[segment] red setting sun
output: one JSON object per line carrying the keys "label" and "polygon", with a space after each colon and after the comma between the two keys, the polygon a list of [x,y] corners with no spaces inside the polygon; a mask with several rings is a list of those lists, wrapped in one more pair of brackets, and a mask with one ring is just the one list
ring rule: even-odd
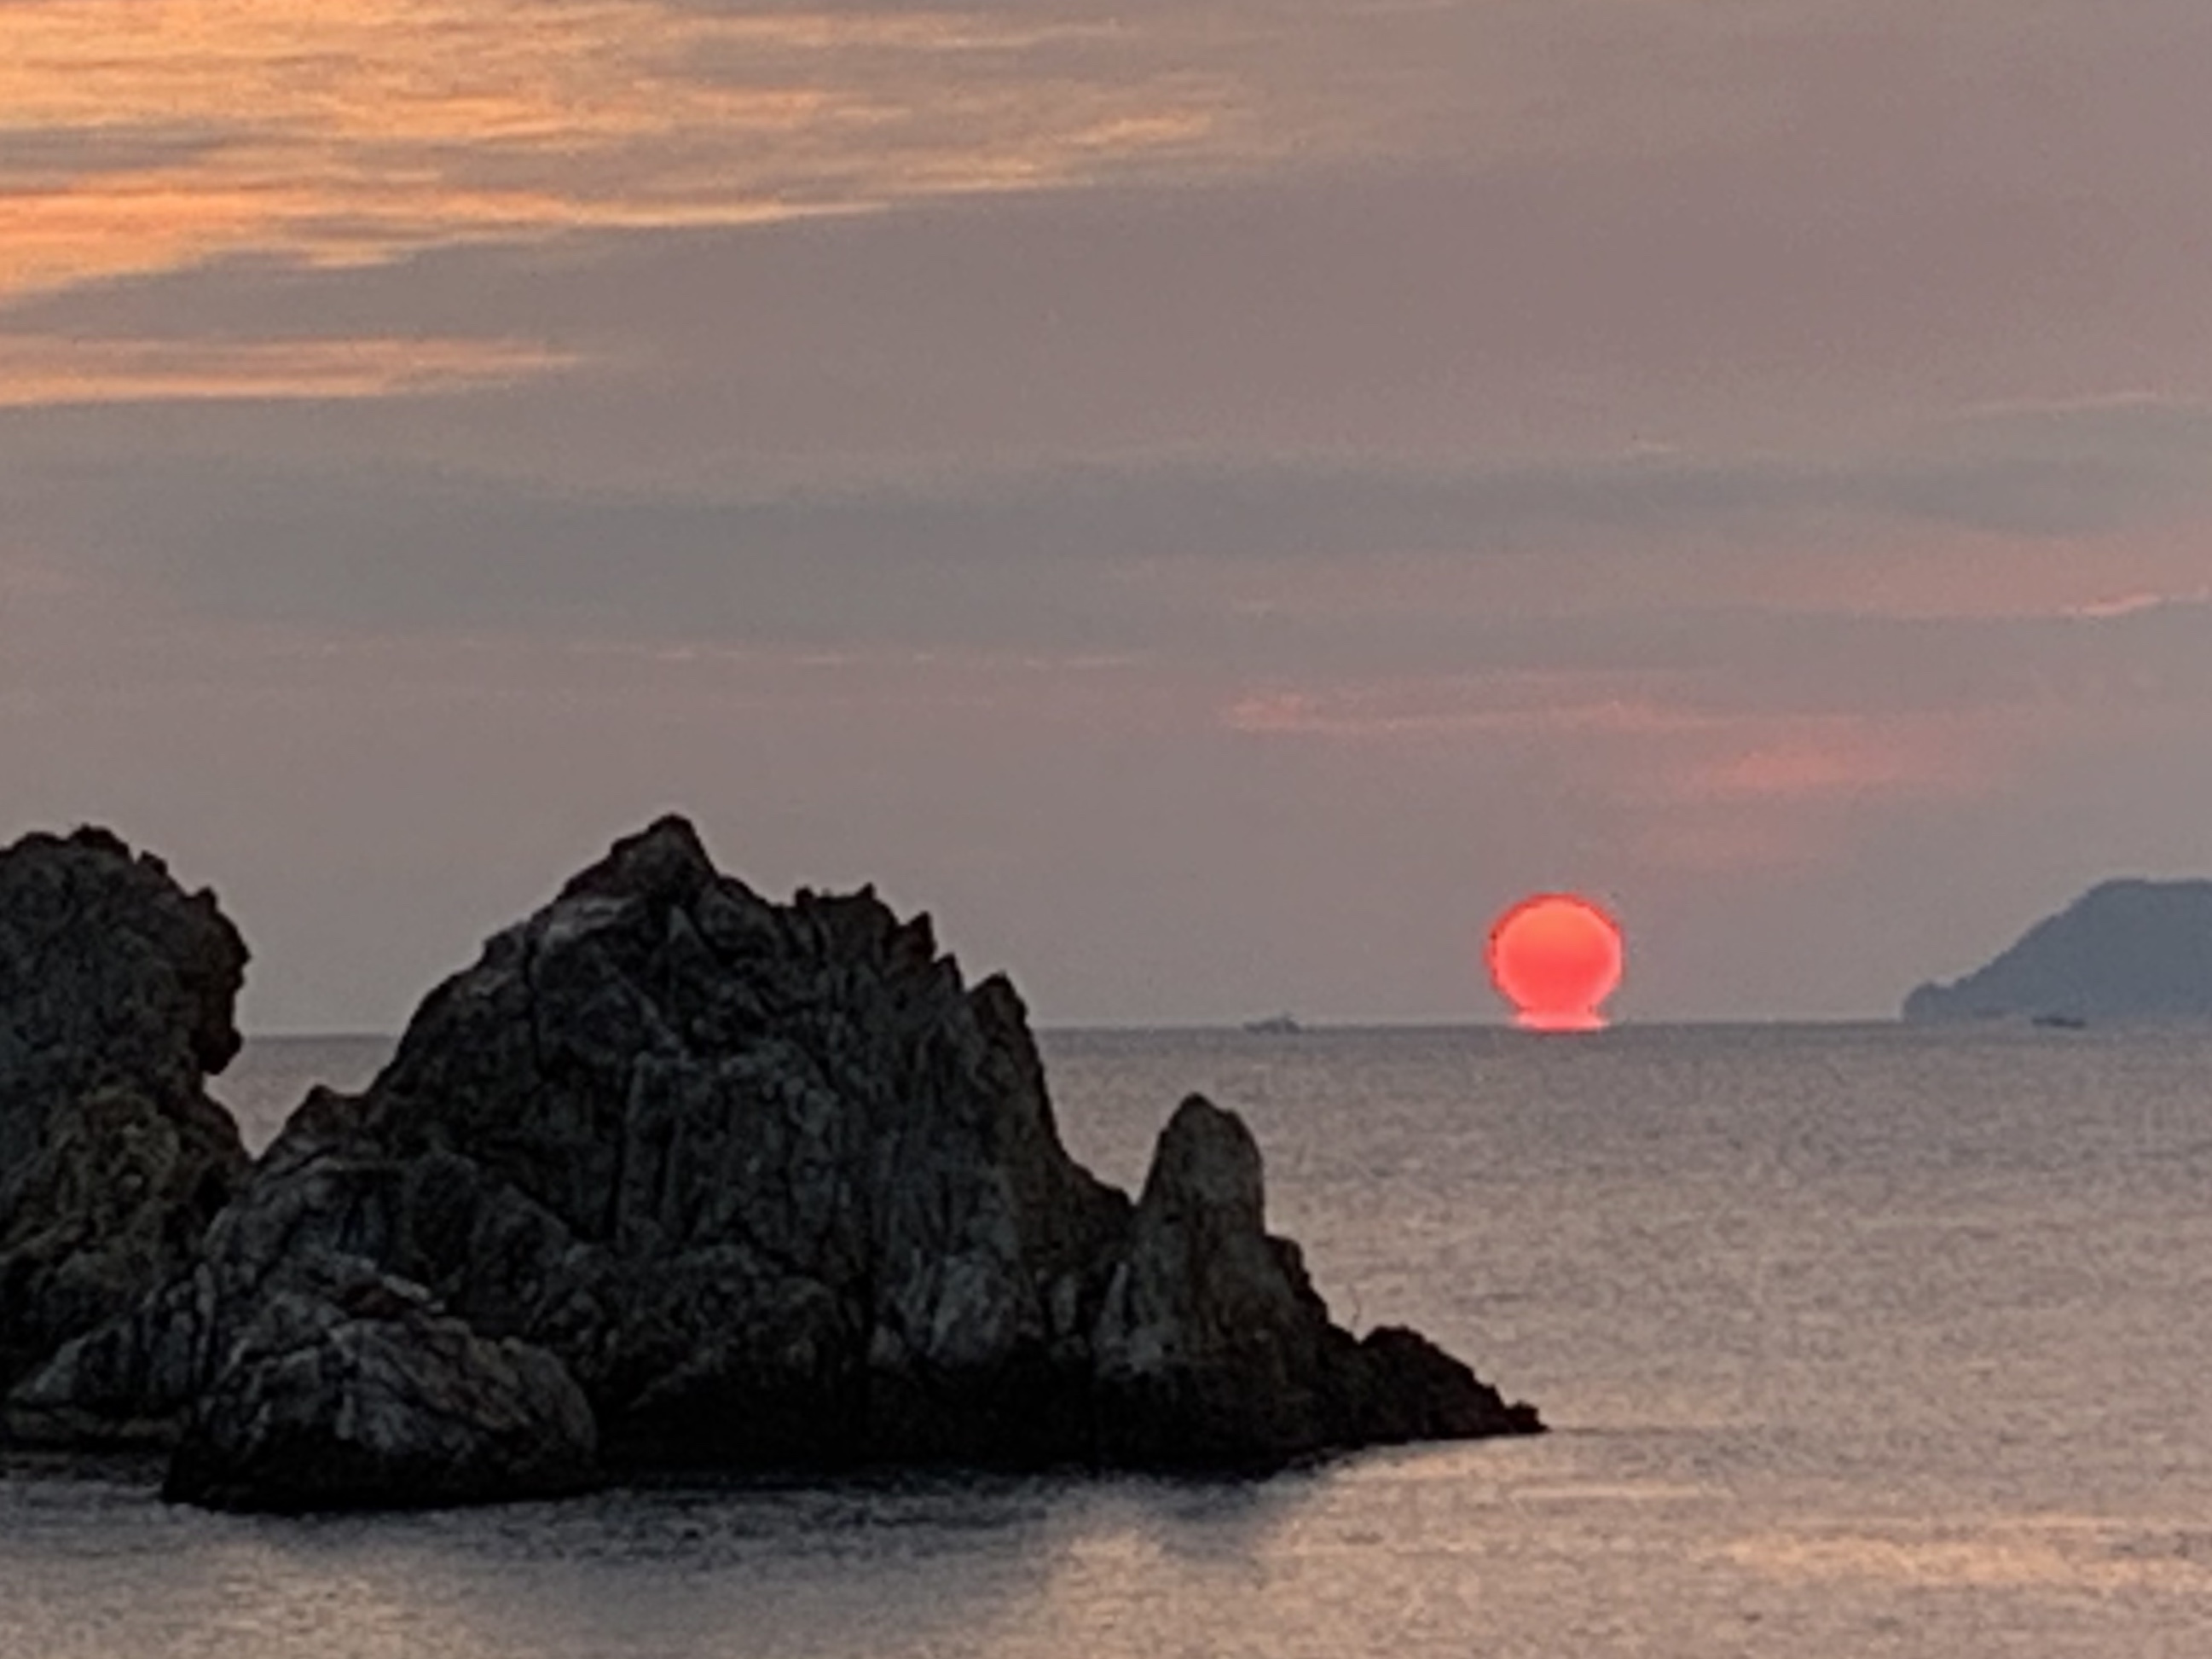
{"label": "red setting sun", "polygon": [[1623,934],[1618,924],[1600,907],[1574,894],[1551,893],[1528,896],[1506,911],[1493,926],[1485,955],[1494,985],[1516,1010],[1516,1023],[1528,1029],[1552,1031],[1597,1030],[1606,1024],[1597,1009],[1620,984],[1624,963]]}

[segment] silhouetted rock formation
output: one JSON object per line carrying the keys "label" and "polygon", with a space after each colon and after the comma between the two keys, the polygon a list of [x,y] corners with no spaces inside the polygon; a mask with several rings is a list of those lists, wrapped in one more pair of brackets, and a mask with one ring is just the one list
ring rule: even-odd
{"label": "silhouetted rock formation", "polygon": [[1903,1005],[1905,1019],[1925,1022],[2006,1017],[2039,1018],[2059,1024],[2112,1019],[2203,1018],[2212,1016],[2212,881],[2121,879],[2099,884],[2062,912],[2037,923],[2016,943],[1982,968],[1950,984],[1925,984],[1913,990]]}
{"label": "silhouetted rock formation", "polygon": [[1243,1463],[1276,1462],[1318,1447],[1535,1431],[1540,1425],[1532,1408],[1504,1404],[1465,1367],[1410,1330],[1381,1329],[1362,1344],[1333,1323],[1308,1278],[1297,1245],[1264,1231],[1261,1157],[1250,1133],[1236,1115],[1194,1095],[1182,1103],[1164,1130],[1091,1335],[1102,1451],[1112,1460],[1144,1463]]}
{"label": "silhouetted rock formation", "polygon": [[163,1496],[214,1507],[295,1510],[472,1502],[573,1492],[597,1482],[596,1429],[590,1407],[566,1370],[545,1351],[513,1340],[492,1343],[455,1318],[437,1316],[420,1286],[368,1273],[318,1296],[283,1289],[262,1302],[202,1401],[173,1457]]}
{"label": "silhouetted rock formation", "polygon": [[240,1045],[232,1012],[248,953],[210,894],[185,895],[160,861],[95,829],[64,837],[33,834],[0,853],[0,1389],[74,1337],[130,1308],[184,1267],[208,1222],[228,1201],[248,1164],[234,1121],[203,1092],[204,1077],[227,1064]]}
{"label": "silhouetted rock formation", "polygon": [[362,1096],[311,1095],[212,1229],[193,1267],[137,1310],[69,1347],[9,1401],[17,1431],[50,1438],[184,1431],[170,1489],[238,1505],[437,1502],[540,1491],[581,1479],[591,1453],[546,1366],[574,1379],[609,1462],[818,1466],[866,1461],[1097,1462],[1256,1466],[1364,1442],[1531,1431],[1537,1422],[1411,1333],[1380,1333],[1362,1344],[1331,1324],[1291,1246],[1264,1233],[1258,1150],[1238,1120],[1194,1097],[1166,1127],[1139,1205],[1091,1178],[1061,1147],[1020,1000],[1001,977],[967,989],[922,918],[902,924],[871,892],[774,905],[714,870],[689,824],[672,817],[626,841],[424,1000],[387,1068]]}

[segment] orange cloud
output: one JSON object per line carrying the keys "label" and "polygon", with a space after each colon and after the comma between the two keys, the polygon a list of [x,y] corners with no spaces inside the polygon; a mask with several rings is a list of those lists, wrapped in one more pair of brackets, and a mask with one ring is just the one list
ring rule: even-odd
{"label": "orange cloud", "polygon": [[574,359],[526,343],[441,338],[369,338],[241,343],[148,340],[76,340],[0,334],[0,408],[112,402],[237,398],[351,398],[458,391],[509,382],[566,367]]}
{"label": "orange cloud", "polygon": [[[0,99],[11,130],[39,137],[41,164],[27,177],[0,157],[0,298],[250,252],[319,264],[379,260],[428,244],[534,236],[578,228],[742,223],[935,194],[1069,181],[1147,158],[1205,151],[1240,99],[1223,78],[1193,74],[1159,52],[1133,58],[1109,30],[1012,22],[948,11],[723,13],[642,0],[308,0],[269,8],[208,0],[18,0],[8,7]],[[100,162],[101,136],[137,132],[186,139],[129,166]]]}

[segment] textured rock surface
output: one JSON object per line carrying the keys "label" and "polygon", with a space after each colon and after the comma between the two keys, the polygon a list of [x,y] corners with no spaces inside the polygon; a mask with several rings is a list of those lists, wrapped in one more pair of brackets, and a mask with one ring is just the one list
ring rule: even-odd
{"label": "textured rock surface", "polygon": [[[1165,1132],[1140,1205],[1090,1177],[1061,1148],[1021,1003],[1002,978],[967,988],[922,918],[902,923],[870,893],[773,905],[713,869],[689,825],[671,818],[627,841],[424,1001],[387,1068],[361,1097],[311,1097],[211,1230],[194,1267],[131,1315],[75,1343],[14,1396],[12,1420],[54,1438],[157,1431],[192,1414],[190,1492],[265,1485],[234,1462],[231,1402],[267,1398],[268,1352],[286,1352],[283,1379],[326,1375],[334,1333],[356,1328],[326,1287],[367,1278],[423,1287],[421,1317],[374,1334],[390,1350],[437,1321],[544,1349],[582,1390],[610,1462],[819,1465],[878,1459],[1263,1463],[1370,1439],[1515,1431],[1536,1426],[1446,1358],[1408,1334],[1358,1341],[1330,1324],[1291,1246],[1264,1233],[1258,1150],[1233,1115],[1188,1101]],[[279,1301],[294,1309],[274,1349],[260,1322]]]}
{"label": "textured rock surface", "polygon": [[1260,1462],[1351,1437],[1329,1395],[1336,1366],[1352,1340],[1332,1328],[1291,1245],[1265,1234],[1261,1153],[1242,1121],[1196,1096],[1184,1100],[1164,1130],[1092,1338],[1109,1452],[1139,1461]]}
{"label": "textured rock surface", "polygon": [[1507,1404],[1464,1366],[1409,1330],[1376,1331],[1363,1344],[1331,1322],[1294,1243],[1266,1233],[1261,1152],[1239,1118],[1194,1095],[1182,1103],[1163,1133],[1092,1336],[1102,1448],[1111,1460],[1146,1463],[1268,1465],[1320,1447],[1534,1431],[1540,1426],[1531,1407]]}
{"label": "textured rock surface", "polygon": [[163,1495],[216,1508],[297,1510],[476,1502],[575,1492],[596,1482],[596,1430],[591,1409],[564,1367],[542,1350],[517,1341],[489,1342],[458,1320],[435,1315],[426,1291],[399,1280],[366,1274],[316,1294],[281,1289],[263,1303],[196,1409],[173,1458]]}
{"label": "textured rock surface", "polygon": [[1955,982],[1918,986],[1905,1000],[1904,1018],[1915,1022],[2013,1017],[2074,1020],[2212,1018],[2212,881],[2120,879],[2100,884],[2062,912],[2039,922],[2000,956]]}
{"label": "textured rock surface", "polygon": [[33,834],[0,853],[0,1387],[10,1382],[67,1340],[130,1307],[184,1267],[209,1221],[228,1200],[247,1165],[234,1122],[203,1091],[204,1076],[223,1067],[240,1047],[232,1016],[247,952],[210,894],[186,895],[160,863],[102,831],[87,828],[65,838]]}

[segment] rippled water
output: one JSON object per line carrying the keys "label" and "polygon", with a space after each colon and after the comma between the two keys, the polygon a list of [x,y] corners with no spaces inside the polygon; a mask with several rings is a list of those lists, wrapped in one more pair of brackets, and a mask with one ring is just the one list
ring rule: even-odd
{"label": "rippled water", "polygon": [[[0,1482],[0,1652],[59,1659],[128,1654],[401,1656],[1562,1656],[2178,1659],[2212,1653],[2212,1033],[1860,1028],[1629,1029],[1564,1040],[1497,1030],[1056,1034],[1046,1046],[1065,1133],[1077,1155],[1127,1184],[1177,1095],[1200,1087],[1246,1114],[1268,1155],[1272,1224],[1298,1238],[1340,1316],[1418,1324],[1542,1407],[1559,1431],[1538,1440],[1392,1450],[1254,1484],[991,1477],[673,1488],[450,1515],[282,1522],[165,1509],[128,1467],[98,1476],[19,1466]],[[363,1081],[380,1046],[255,1044],[222,1087],[262,1139],[312,1077]]]}

